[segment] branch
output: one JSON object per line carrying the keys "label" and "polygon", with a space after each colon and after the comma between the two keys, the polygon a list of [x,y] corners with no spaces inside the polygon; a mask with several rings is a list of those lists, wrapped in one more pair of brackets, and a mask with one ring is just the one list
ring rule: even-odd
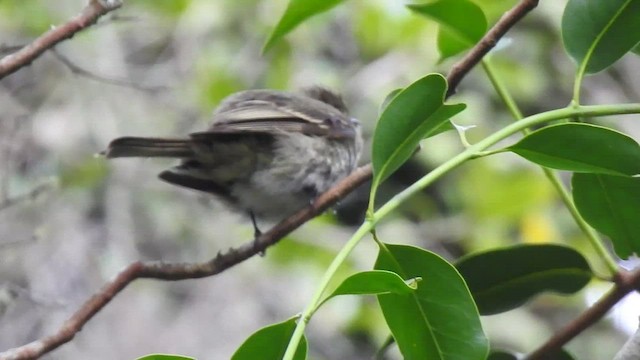
{"label": "branch", "polygon": [[640,269],[631,273],[625,272],[618,273],[615,280],[615,286],[604,296],[590,308],[585,311],[581,315],[555,334],[544,344],[528,356],[525,360],[538,360],[551,359],[560,351],[563,346],[583,331],[601,319],[614,305],[631,292],[640,288]]}
{"label": "branch", "polygon": [[[177,280],[199,278],[215,275],[257,254],[261,253],[301,225],[330,207],[340,199],[371,178],[372,172],[371,163],[358,169],[315,200],[313,204],[287,218],[252,242],[218,255],[212,260],[202,263],[182,263],[136,262],[129,265],[87,301],[53,334],[25,345],[0,353],[0,360],[34,359],[73,339],[76,333],[115,296],[130,283],[139,278],[170,280]],[[523,0],[501,18],[480,42],[459,62],[453,68],[447,78],[449,85],[448,97],[455,92],[455,89],[462,79],[495,45],[506,32],[536,6],[539,1]]]}
{"label": "branch", "polygon": [[47,50],[53,47],[59,43],[74,36],[76,33],[93,24],[102,16],[120,7],[122,4],[121,0],[91,0],[87,6],[76,16],[63,25],[53,28],[16,52],[6,56],[0,60],[0,80],[21,68],[30,64]]}
{"label": "branch", "polygon": [[55,188],[57,186],[58,180],[54,179],[43,183],[35,187],[29,191],[25,193],[4,199],[0,201],[0,211],[4,210],[15,205],[32,200],[36,199],[40,195]]}
{"label": "branch", "polygon": [[114,297],[129,284],[139,278],[166,280],[178,280],[200,278],[215,275],[259,253],[263,253],[268,247],[276,243],[286,235],[310,219],[323,212],[344,196],[368,180],[371,176],[371,166],[367,165],[358,169],[348,177],[344,179],[327,192],[319,196],[314,203],[282,221],[271,229],[254,240],[239,247],[231,249],[224,253],[220,253],[212,260],[201,263],[187,263],[135,262],[129,265],[112,280],[107,283],[75,312],[60,328],[56,333],[20,347],[8,350],[0,354],[0,360],[35,359],[67,342],[71,341],[77,332]]}
{"label": "branch", "polygon": [[539,0],[521,0],[518,4],[504,14],[501,18],[483,37],[478,44],[472,48],[462,60],[454,64],[447,77],[448,86],[447,98],[454,94],[457,87],[463,78],[470,70],[476,66],[479,62],[497,43],[506,33],[509,30],[527,14],[538,5]]}
{"label": "branch", "polygon": [[150,86],[140,85],[132,81],[125,80],[121,79],[111,78],[104,76],[98,75],[88,70],[77,65],[68,58],[60,53],[55,48],[50,51],[56,59],[57,59],[74,74],[80,76],[93,80],[104,83],[129,88],[140,91],[151,93],[157,93],[168,89],[164,86]]}

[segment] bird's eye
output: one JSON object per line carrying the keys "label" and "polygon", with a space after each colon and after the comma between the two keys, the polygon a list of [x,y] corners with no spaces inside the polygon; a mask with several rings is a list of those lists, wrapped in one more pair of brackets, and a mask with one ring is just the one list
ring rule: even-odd
{"label": "bird's eye", "polygon": [[323,123],[329,127],[337,127],[340,122],[340,120],[334,117],[328,117],[323,120]]}

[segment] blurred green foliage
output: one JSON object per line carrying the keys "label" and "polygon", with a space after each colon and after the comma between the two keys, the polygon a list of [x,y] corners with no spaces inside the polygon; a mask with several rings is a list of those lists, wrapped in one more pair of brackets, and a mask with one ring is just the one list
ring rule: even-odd
{"label": "blurred green foliage", "polygon": [[52,11],[51,4],[38,0],[26,0],[22,1],[0,1],[0,17],[2,21],[1,27],[5,29],[12,29],[19,28],[25,35],[32,36],[38,36],[50,28],[66,20],[66,14]]}
{"label": "blurred green foliage", "polygon": [[97,187],[104,181],[110,169],[102,158],[92,157],[82,162],[71,165],[60,170],[60,185],[64,188],[88,189]]}
{"label": "blurred green foliage", "polygon": [[[150,0],[128,1],[116,14],[130,20],[106,22],[82,33],[83,42],[74,38],[62,44],[58,50],[99,75],[125,79],[139,85],[165,85],[169,91],[150,93],[114,86],[75,75],[48,54],[4,82],[3,118],[27,114],[24,139],[0,127],[0,143],[20,142],[0,172],[2,183],[37,184],[40,176],[59,176],[63,188],[86,194],[83,198],[61,195],[0,218],[5,239],[24,238],[45,224],[47,237],[36,246],[2,252],[0,272],[43,292],[43,296],[64,301],[82,298],[125,263],[138,259],[203,260],[251,238],[249,222],[244,217],[222,216],[223,207],[214,208],[198,195],[157,182],[154,175],[166,165],[150,161],[131,162],[129,167],[90,157],[115,136],[138,134],[180,136],[203,127],[219,100],[238,90],[259,87],[291,89],[318,83],[341,90],[369,136],[378,110],[386,94],[432,72],[448,72],[459,57],[437,64],[437,23],[411,13],[402,2],[382,0],[351,0],[302,24],[262,57],[259,50],[285,9],[286,0]],[[108,309],[113,312],[92,324],[99,332],[118,333],[121,339],[139,339],[131,345],[169,343],[161,330],[207,334],[184,342],[208,356],[214,347],[229,356],[256,324],[283,320],[306,299],[310,288],[281,283],[283,277],[296,276],[312,283],[331,261],[351,229],[341,228],[331,211],[322,219],[317,219],[266,252],[266,261],[253,261],[233,269],[210,282],[189,283],[188,290],[163,289],[138,302],[127,298],[126,307]],[[474,250],[523,243],[568,242],[597,264],[597,258],[557,200],[557,196],[540,169],[511,153],[468,162],[434,186],[410,200],[402,210],[378,226],[392,241],[436,248],[450,259]],[[507,42],[491,54],[494,65],[526,115],[570,103],[574,65],[561,46],[558,2],[540,2],[540,7],[509,33]],[[84,1],[25,0],[0,2],[0,27],[5,35],[1,42],[6,45],[23,44],[78,13]],[[356,300],[334,299],[337,305],[322,310],[332,327],[340,316],[345,329],[318,329],[310,353],[322,359],[321,350],[344,340],[342,332],[366,334],[365,344],[375,349],[387,336],[379,309],[367,297]],[[468,133],[472,142],[513,121],[478,67],[463,81],[453,102],[466,102],[469,109],[454,118],[454,122],[478,127]],[[380,190],[386,195],[395,194],[463,148],[455,134],[445,134],[424,142],[422,150]],[[557,325],[557,309],[571,313],[585,297],[580,293],[571,302],[551,296],[537,298],[525,307],[512,312],[527,319],[508,332],[526,335],[528,329]],[[3,319],[4,328],[0,327],[0,344],[13,346],[59,320],[61,314],[53,311],[50,319],[43,320],[41,308],[37,307]],[[604,347],[616,348],[621,333],[605,324],[571,344],[579,359],[599,359]],[[85,330],[75,346],[61,348],[60,358],[88,358],[100,352],[106,358],[122,358],[126,345],[103,347]],[[516,0],[473,0],[484,10],[490,27]],[[372,254],[360,249],[340,271],[332,287],[350,274],[368,267]],[[613,85],[584,94],[591,103],[629,100]],[[492,341],[520,351],[528,350],[507,335],[503,333],[488,333]],[[629,79],[617,79],[605,71],[592,82],[616,85]],[[176,297],[179,307],[163,308],[157,298]],[[156,50],[137,62],[128,57],[152,46]],[[64,132],[52,127],[50,118],[63,118]],[[436,230],[439,221],[454,220],[452,228]],[[543,334],[522,336],[534,343],[544,342]],[[54,292],[49,284],[52,279],[61,279]],[[63,163],[56,160],[60,154],[71,154]],[[483,322],[499,322],[499,317],[483,318]],[[349,300],[359,306],[349,313]],[[362,158],[370,161],[369,147]]]}

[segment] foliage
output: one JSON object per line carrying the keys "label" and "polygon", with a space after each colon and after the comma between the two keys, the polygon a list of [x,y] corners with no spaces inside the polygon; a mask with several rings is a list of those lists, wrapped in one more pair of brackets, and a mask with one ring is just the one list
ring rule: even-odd
{"label": "foliage", "polygon": [[[563,39],[567,50],[579,65],[572,106],[553,112],[542,113],[522,119],[519,110],[493,70],[490,59],[482,60],[494,86],[518,121],[471,146],[461,132],[462,140],[468,149],[444,163],[377,209],[373,204],[381,184],[414,154],[421,141],[435,134],[452,117],[465,109],[465,104],[447,105],[444,101],[447,85],[443,76],[430,74],[387,96],[374,133],[372,154],[373,178],[367,220],[346,245],[334,262],[339,264],[368,230],[375,234],[375,225],[408,198],[454,168],[473,158],[511,151],[540,166],[574,172],[573,189],[576,205],[565,195],[565,205],[575,212],[575,221],[582,226],[587,222],[610,237],[618,255],[625,258],[640,251],[637,222],[632,219],[640,212],[640,188],[636,176],[640,174],[640,147],[632,137],[606,127],[570,121],[578,117],[640,112],[640,104],[626,110],[620,105],[582,107],[578,105],[582,76],[605,69],[640,42],[638,2],[620,0],[611,2],[585,1],[568,1],[562,20]],[[406,359],[482,359],[487,357],[488,346],[472,296],[482,314],[492,314],[518,308],[533,296],[550,291],[572,294],[583,288],[594,275],[582,254],[572,248],[556,245],[523,245],[497,248],[465,257],[457,262],[458,271],[445,260],[430,252],[416,247],[384,244],[376,239],[381,249],[374,269],[397,272],[399,279],[421,277],[415,292],[382,294],[369,282],[374,278],[362,276],[362,287],[378,295],[380,307],[399,350]],[[481,7],[468,0],[442,1],[407,5],[410,10],[440,24],[437,45],[443,60],[456,55],[476,44],[486,32],[487,21]],[[525,136],[513,145],[494,151],[485,150],[516,131],[525,131]],[[610,271],[615,272],[613,260],[602,248],[602,240],[591,233],[587,234]],[[323,304],[316,295],[302,317],[311,316]],[[551,170],[544,169],[562,196],[566,191]],[[302,331],[292,337],[290,348],[295,348]],[[349,287],[357,288],[358,276],[348,279]],[[510,357],[507,353],[493,353],[490,358]],[[532,125],[540,127],[535,133],[526,130]],[[304,330],[306,320],[298,323],[298,330]],[[332,265],[327,272],[329,279],[336,266]],[[327,282],[318,284],[320,295]],[[272,46],[273,34],[266,46]],[[285,358],[291,358],[292,352],[287,352]]]}
{"label": "foliage", "polygon": [[[266,255],[288,269],[300,258],[307,267],[327,267],[302,313],[258,330],[239,345],[232,359],[304,359],[313,353],[314,338],[305,329],[322,310],[347,299],[378,300],[373,307],[381,322],[367,315],[365,332],[388,334],[387,346],[395,346],[406,359],[516,359],[515,350],[501,351],[491,348],[492,336],[483,326],[482,316],[517,311],[538,300],[558,301],[548,293],[561,294],[574,300],[595,279],[615,286],[620,274],[616,256],[625,259],[640,254],[640,144],[616,124],[623,114],[640,114],[638,98],[624,104],[584,105],[580,93],[589,86],[584,80],[587,75],[605,72],[624,56],[640,55],[640,2],[635,0],[569,0],[559,21],[549,29],[560,28],[566,56],[575,62],[575,74],[550,80],[560,87],[573,80],[573,97],[558,100],[567,106],[547,111],[539,96],[518,98],[509,87],[520,80],[529,88],[543,87],[535,62],[519,62],[496,50],[485,57],[480,64],[491,82],[478,81],[458,90],[459,97],[449,102],[450,83],[436,70],[426,70],[421,62],[392,67],[406,79],[376,105],[380,110],[372,132],[371,159],[373,174],[366,217],[339,252],[315,241],[312,245],[291,238],[288,250],[276,249]],[[450,69],[450,63],[478,44],[505,8],[504,2],[461,0],[439,0],[396,6],[373,1],[355,2],[316,0],[291,0],[263,43],[262,51],[272,67],[257,76],[264,64],[244,64],[219,55],[257,40],[245,38],[243,31],[264,33],[258,21],[248,21],[263,15],[273,21],[272,12],[244,14],[240,25],[223,14],[217,19],[236,31],[233,45],[216,43],[190,67],[193,88],[179,88],[207,109],[227,94],[258,83],[287,88],[296,78],[290,73],[300,63],[294,49],[299,45],[308,57],[341,57],[340,51],[314,52],[315,42],[298,42],[295,38],[317,14],[349,9],[362,58],[374,64],[389,46],[423,55],[437,50],[440,56],[432,62]],[[443,189],[454,211],[482,213],[467,224],[471,231],[453,236],[459,249],[446,254],[427,239],[387,235],[382,229],[386,219],[406,213],[419,221],[431,215],[429,192]],[[101,198],[110,170],[96,159],[63,162],[54,159],[37,170],[56,168],[64,191],[92,188]],[[145,218],[140,225],[183,240],[200,236],[182,223],[202,215],[163,209],[154,202],[162,196],[156,194],[150,203],[159,219],[155,223]],[[11,20],[27,17],[26,33],[38,34],[60,19],[32,1],[24,9],[9,2],[0,5],[0,15]],[[201,17],[214,2],[165,1],[158,3],[146,0],[140,6],[160,12],[166,22],[176,25],[179,16]],[[475,86],[488,98],[492,89],[514,121],[490,118],[479,131],[467,134],[467,128],[455,123],[486,120],[490,100],[464,97]],[[351,253],[370,233],[378,250],[372,269],[360,270],[361,262],[348,263]],[[556,213],[540,215],[540,200],[546,186],[553,188],[564,207]],[[418,159],[432,166],[398,189],[395,176]],[[526,54],[536,51],[534,41],[521,39],[502,46]],[[516,220],[518,228],[490,229],[505,217]],[[453,170],[457,171],[466,190],[450,190]],[[533,170],[541,168],[550,184],[533,183]],[[139,359],[190,359],[181,355],[151,354]],[[120,208],[115,216],[141,218],[134,205],[134,210]],[[293,286],[285,281],[283,287],[267,289],[288,296]],[[91,221],[105,209],[91,203],[88,212]],[[432,26],[434,48],[424,48]],[[158,72],[185,71],[160,64]],[[556,359],[573,358],[566,350],[559,350]],[[395,10],[410,18],[403,22],[394,18]],[[563,184],[562,176],[571,177],[569,189]],[[128,61],[145,56],[149,54],[131,54]],[[526,117],[516,103],[526,104]],[[158,53],[180,52],[164,47]],[[154,117],[153,126],[161,127],[162,121]],[[572,230],[558,229],[570,221]],[[204,233],[212,233],[205,218]],[[525,176],[513,170],[527,168]],[[68,150],[70,158],[78,151]],[[384,80],[383,71],[375,74]]]}

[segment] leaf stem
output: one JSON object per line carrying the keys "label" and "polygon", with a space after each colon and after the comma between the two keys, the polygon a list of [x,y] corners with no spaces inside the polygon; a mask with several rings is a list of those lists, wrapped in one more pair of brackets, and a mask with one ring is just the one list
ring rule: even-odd
{"label": "leaf stem", "polygon": [[[492,64],[490,57],[485,57],[482,61],[482,66],[489,79],[497,93],[500,97],[509,111],[516,120],[521,120],[523,117],[523,115],[512,96],[510,94],[506,87],[499,77]],[[525,128],[522,133],[528,134],[531,130]]]}
{"label": "leaf stem", "polygon": [[[576,223],[584,234],[608,269],[611,276],[614,276],[618,272],[618,267],[615,260],[605,247],[602,240],[595,230],[590,227],[582,217],[578,211],[569,192],[565,187],[556,172],[548,168],[541,167],[544,174],[549,180],[557,192]],[[482,66],[490,80],[496,91],[516,121],[520,121],[523,117],[522,113],[506,87],[495,70],[491,62],[490,58],[486,57],[482,60]],[[531,132],[527,127],[521,131],[526,135]]]}
{"label": "leaf stem", "polygon": [[283,359],[292,360],[298,345],[303,335],[307,324],[319,305],[322,297],[334,275],[347,257],[365,235],[372,230],[377,222],[395,210],[405,201],[450,171],[493,145],[515,133],[532,126],[551,121],[569,118],[575,116],[602,116],[620,114],[640,114],[640,103],[633,104],[603,105],[582,106],[559,109],[533,115],[505,127],[466,149],[448,161],[440,165],[413,184],[389,200],[361,225],[336,256],[320,281],[313,296],[302,313],[289,343]]}
{"label": "leaf stem", "polygon": [[501,153],[509,152],[509,150],[505,148],[501,148],[501,149],[488,150],[484,151],[480,151],[477,153],[472,157],[474,159],[489,156]]}
{"label": "leaf stem", "polygon": [[347,242],[333,260],[325,272],[314,294],[301,315],[284,355],[283,360],[291,360],[293,359],[299,343],[303,336],[306,325],[321,303],[322,297],[328,286],[331,280],[339,268],[359,242],[369,231],[373,229],[374,223],[367,219],[357,230]]}

